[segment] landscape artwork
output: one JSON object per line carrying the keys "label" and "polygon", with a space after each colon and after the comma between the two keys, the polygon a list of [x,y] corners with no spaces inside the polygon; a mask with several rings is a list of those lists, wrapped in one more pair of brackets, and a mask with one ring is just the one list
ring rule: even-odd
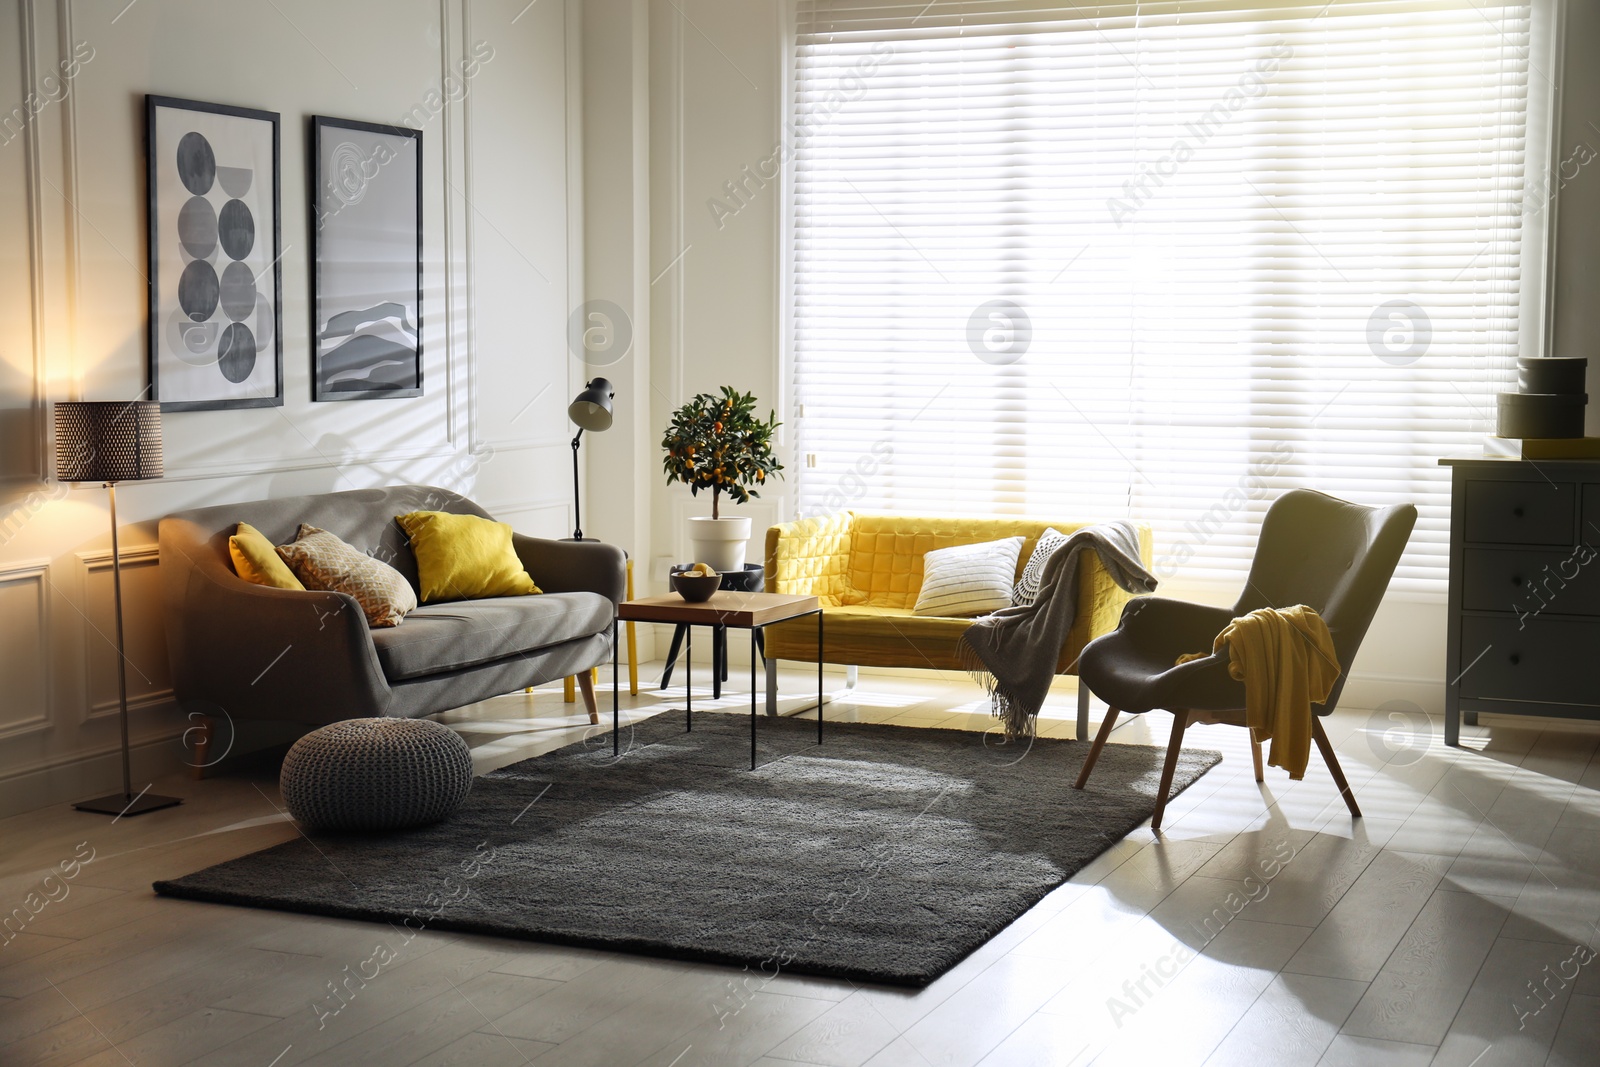
{"label": "landscape artwork", "polygon": [[422,396],[423,389],[421,328],[422,212],[421,131],[407,128],[319,117],[312,119],[313,399],[318,402]]}

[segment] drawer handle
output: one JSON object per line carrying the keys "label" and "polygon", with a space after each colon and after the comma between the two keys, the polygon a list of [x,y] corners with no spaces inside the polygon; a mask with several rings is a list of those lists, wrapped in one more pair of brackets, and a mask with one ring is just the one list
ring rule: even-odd
{"label": "drawer handle", "polygon": [[1513,513],[1514,517],[1520,518],[1524,516],[1524,511],[1522,507],[1518,506],[1513,509]]}
{"label": "drawer handle", "polygon": [[1520,654],[1512,653],[1509,657],[1510,664],[1514,666],[1520,664]]}

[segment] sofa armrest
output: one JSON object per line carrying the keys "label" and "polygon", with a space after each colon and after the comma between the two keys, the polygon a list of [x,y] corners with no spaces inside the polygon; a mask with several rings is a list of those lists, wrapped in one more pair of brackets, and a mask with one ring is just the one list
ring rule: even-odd
{"label": "sofa armrest", "polygon": [[615,604],[620,604],[625,597],[626,583],[626,554],[617,546],[599,542],[578,542],[544,539],[513,533],[514,548],[524,567],[542,591],[551,593],[574,592],[595,592],[605,596]]}
{"label": "sofa armrest", "polygon": [[765,565],[765,588],[767,592],[797,595],[815,595],[820,597],[824,606],[838,606],[845,586],[845,569],[848,557],[848,542],[852,513],[847,511],[834,515],[802,520],[770,526],[767,531]]}
{"label": "sofa armrest", "polygon": [[270,719],[322,724],[352,717],[384,715],[392,694],[377,659],[364,614],[352,596],[326,591],[284,590],[255,585],[198,558],[189,546],[164,535],[162,545],[168,640],[176,696],[189,710],[239,719]]}

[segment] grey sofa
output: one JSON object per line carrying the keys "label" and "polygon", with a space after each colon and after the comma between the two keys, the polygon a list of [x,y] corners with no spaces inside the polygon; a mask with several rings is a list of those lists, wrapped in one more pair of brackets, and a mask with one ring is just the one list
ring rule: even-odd
{"label": "grey sofa", "polygon": [[613,613],[625,589],[625,554],[616,546],[514,537],[515,550],[544,594],[422,605],[395,628],[371,630],[354,599],[341,593],[279,590],[248,583],[234,574],[227,541],[240,521],[255,526],[277,545],[291,541],[302,521],[331,532],[358,548],[393,565],[417,587],[416,561],[394,516],[419,509],[488,516],[473,502],[446,489],[410,486],[254,501],[176,513],[160,521],[159,547],[169,654],[177,700],[192,715],[323,724],[359,716],[419,717],[567,676],[579,676],[591,721],[598,721],[588,670],[611,658]]}

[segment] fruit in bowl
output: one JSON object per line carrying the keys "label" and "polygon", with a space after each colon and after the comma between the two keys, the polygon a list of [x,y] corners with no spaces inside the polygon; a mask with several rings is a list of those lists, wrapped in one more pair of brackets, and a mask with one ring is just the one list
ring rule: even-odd
{"label": "fruit in bowl", "polygon": [[708,601],[720,587],[721,575],[704,563],[696,563],[690,566],[674,568],[670,573],[669,578],[672,589],[688,602],[697,603]]}

